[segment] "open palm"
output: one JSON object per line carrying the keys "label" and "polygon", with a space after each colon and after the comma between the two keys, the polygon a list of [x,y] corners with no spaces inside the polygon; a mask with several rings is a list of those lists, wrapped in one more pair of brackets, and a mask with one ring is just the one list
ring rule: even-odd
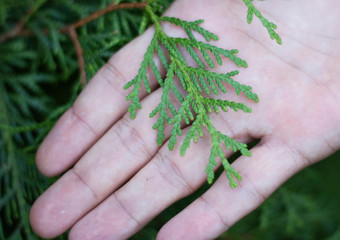
{"label": "open palm", "polygon": [[[245,20],[246,9],[240,0],[177,0],[166,14],[188,20],[205,19],[204,27],[217,34],[220,38],[216,45],[227,49],[236,48],[240,50],[239,57],[247,60],[249,67],[242,70],[235,80],[253,87],[260,99],[260,103],[251,103],[245,98],[228,93],[223,97],[245,102],[254,110],[251,114],[231,111],[211,115],[212,120],[218,130],[239,141],[248,142],[259,139],[259,143],[251,150],[252,158],[240,157],[233,163],[233,167],[244,177],[236,189],[229,188],[227,177],[223,173],[209,190],[165,225],[159,233],[158,239],[213,239],[225,231],[234,223],[257,207],[278,187],[296,172],[328,156],[340,148],[340,67],[340,2],[335,0],[294,0],[290,1],[272,0],[257,4],[264,15],[276,23],[284,43],[280,46],[270,40],[263,26],[257,21],[248,26]],[[127,239],[173,202],[190,194],[201,186],[206,180],[205,168],[209,158],[210,140],[207,134],[189,149],[184,157],[180,157],[178,149],[169,152],[166,145],[158,147],[156,143],[157,132],[151,129],[156,119],[149,119],[148,115],[160,101],[161,92],[154,78],[152,85],[153,93],[148,96],[143,92],[143,109],[138,112],[135,120],[131,120],[126,112],[129,104],[125,99],[126,92],[122,90],[124,84],[135,76],[154,31],[150,29],[119,52],[97,73],[73,105],[61,118],[45,140],[37,153],[37,164],[42,173],[48,176],[55,176],[71,168],[36,201],[31,211],[31,224],[40,236],[48,238],[54,237],[71,228],[69,239]],[[213,71],[226,72],[237,68],[225,59],[224,64]],[[165,28],[168,34],[181,34],[177,28]],[[226,157],[232,156],[232,152],[227,152]]]}

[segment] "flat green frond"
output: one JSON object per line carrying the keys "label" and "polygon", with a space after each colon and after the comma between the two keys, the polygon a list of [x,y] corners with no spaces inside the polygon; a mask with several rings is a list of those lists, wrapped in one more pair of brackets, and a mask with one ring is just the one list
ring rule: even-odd
{"label": "flat green frond", "polygon": [[[207,51],[210,51],[215,57],[218,56],[216,60],[218,64],[222,64],[220,57],[221,56],[227,57],[228,58],[234,62],[237,66],[246,68],[248,66],[246,61],[234,55],[238,53],[238,50],[232,49],[233,50],[228,50],[221,48],[215,46],[208,43],[206,43],[199,41],[193,41],[189,39],[185,38],[171,38],[171,41],[185,47],[188,46],[198,49],[202,54],[210,67],[214,67],[212,63],[211,65],[211,60],[210,56],[208,56],[207,55]],[[207,59],[209,57],[208,61]]]}
{"label": "flat green frond", "polygon": [[192,33],[191,30],[195,31],[202,35],[206,40],[206,41],[215,40],[215,41],[218,40],[218,36],[203,28],[198,25],[204,22],[204,20],[199,20],[192,22],[181,20],[177,18],[164,16],[165,17],[160,17],[159,20],[164,22],[168,22],[181,27],[186,31],[188,35],[191,40],[195,40],[195,38]]}
{"label": "flat green frond", "polygon": [[[131,100],[131,104],[129,107],[128,112],[130,112],[130,115],[133,120],[135,118],[137,109],[141,109],[142,107],[140,103],[139,95],[140,91],[141,84],[143,81],[145,89],[149,93],[151,93],[151,87],[149,81],[147,77],[147,69],[150,65],[150,62],[152,66],[153,64],[153,58],[155,49],[155,45],[158,44],[157,39],[158,38],[154,37],[151,42],[145,54],[144,53],[144,58],[139,69],[138,73],[134,79],[125,84],[124,89],[127,89],[133,86],[133,90],[131,92],[126,98],[127,100]],[[157,76],[161,74],[158,73],[160,72],[153,69],[157,79]]]}
{"label": "flat green frond", "polygon": [[231,78],[239,73],[238,71],[234,71],[227,73],[220,74],[215,72],[211,72],[211,71],[199,68],[188,67],[186,68],[189,74],[193,75],[198,76],[201,85],[207,94],[210,94],[210,91],[204,79],[205,77],[207,80],[209,85],[214,93],[217,95],[218,93],[217,86],[222,92],[226,92],[226,89],[221,82],[225,82],[232,86],[235,90],[235,91],[238,95],[242,92],[250,99],[256,102],[258,102],[258,98],[257,94],[253,93],[251,87],[246,85],[241,84]]}
{"label": "flat green frond", "polygon": [[204,77],[204,75],[198,75],[198,78],[201,85],[205,92],[205,93],[209,95],[211,92],[209,87],[208,86]]}
{"label": "flat green frond", "polygon": [[254,14],[260,21],[267,30],[269,34],[271,39],[276,40],[276,42],[280,45],[282,44],[282,40],[280,36],[273,30],[277,30],[277,26],[273,23],[267,20],[261,13],[257,8],[255,8],[251,0],[243,0],[243,1],[248,9],[247,16],[247,21],[249,25],[252,22]]}
{"label": "flat green frond", "polygon": [[209,85],[212,91],[216,96],[217,94],[218,96],[219,92],[216,86],[214,81],[213,80],[210,76],[207,76],[207,82]]}
{"label": "flat green frond", "polygon": [[170,151],[173,150],[175,145],[176,145],[177,141],[177,136],[180,136],[182,132],[181,129],[180,122],[180,115],[178,115],[179,117],[176,117],[174,122],[172,132],[171,130],[171,135],[169,139],[168,147]]}
{"label": "flat green frond", "polygon": [[242,155],[249,156],[251,156],[251,154],[247,147],[247,145],[243,143],[238,142],[235,140],[227,136],[220,132],[217,132],[218,141],[223,142],[227,150],[231,150],[235,152],[240,151]]}
{"label": "flat green frond", "polygon": [[[224,154],[222,146],[233,151],[238,151],[247,156],[251,156],[247,146],[232,139],[216,130],[209,117],[209,113],[229,110],[251,112],[251,109],[244,104],[226,100],[204,97],[203,94],[209,94],[213,93],[217,96],[220,92],[227,93],[226,84],[232,86],[237,94],[243,93],[250,99],[257,102],[259,98],[252,91],[251,87],[241,84],[232,78],[240,72],[236,70],[221,74],[206,69],[206,67],[214,68],[216,64],[223,65],[222,57],[230,59],[237,67],[247,67],[247,62],[236,56],[238,50],[234,49],[228,50],[217,47],[209,43],[197,41],[192,31],[202,35],[207,41],[219,39],[216,35],[201,27],[202,20],[190,22],[171,17],[158,17],[149,5],[145,8],[151,20],[155,25],[155,34],[148,48],[136,77],[125,85],[125,89],[133,87],[132,91],[128,94],[127,99],[132,101],[128,110],[134,119],[136,110],[141,107],[138,97],[142,81],[148,92],[152,91],[145,72],[149,65],[162,89],[161,101],[154,110],[150,113],[150,117],[159,117],[152,128],[157,130],[157,143],[160,147],[166,139],[164,129],[167,124],[172,128],[169,136],[168,145],[169,150],[173,150],[177,142],[177,138],[182,135],[182,128],[184,124],[190,127],[180,147],[180,153],[182,157],[190,146],[191,141],[196,142],[203,136],[203,128],[207,129],[212,139],[211,153],[207,167],[207,179],[210,184],[214,178],[214,169],[218,164],[216,159],[220,159],[228,177],[231,187],[235,187],[241,176],[231,167]],[[170,23],[180,27],[187,33],[188,38],[177,38],[168,36],[164,31],[160,22]],[[164,80],[153,59],[155,53],[166,71],[166,76]],[[191,57],[198,67],[189,66],[186,58]],[[179,102],[180,106],[175,108],[174,99]],[[185,56],[180,49],[188,52]],[[177,79],[178,84],[174,83]]]}
{"label": "flat green frond", "polygon": [[181,83],[184,90],[187,90],[187,84],[185,80],[184,81],[184,77],[181,71],[180,71],[177,67],[175,71],[177,76]]}
{"label": "flat green frond", "polygon": [[228,92],[227,91],[227,90],[224,85],[223,85],[221,80],[217,78],[215,79],[214,79],[216,83],[216,84],[220,90],[224,93]]}
{"label": "flat green frond", "polygon": [[197,77],[193,74],[189,73],[191,80],[195,87],[199,93],[202,93],[202,88],[200,84],[197,79]]}
{"label": "flat green frond", "polygon": [[184,98],[178,89],[175,85],[173,81],[173,78],[172,81],[171,86],[170,86],[172,91],[176,97],[179,101],[181,104],[184,100]]}
{"label": "flat green frond", "polygon": [[167,71],[168,71],[169,67],[168,61],[161,48],[159,44],[156,44],[155,47],[157,53],[159,58],[160,59],[162,64]]}
{"label": "flat green frond", "polygon": [[198,65],[200,68],[204,68],[205,67],[204,64],[201,59],[192,47],[188,45],[185,46],[185,47],[188,52],[193,59]]}
{"label": "flat green frond", "polygon": [[172,40],[174,39],[166,36],[162,36],[161,34],[160,39],[160,40],[163,45],[169,53],[170,55],[174,56],[181,61],[182,64],[186,64],[186,61],[183,56],[179,49],[178,50],[177,43],[174,41]]}
{"label": "flat green frond", "polygon": [[252,92],[252,87],[245,85],[241,84],[238,82],[229,77],[225,77],[220,79],[223,81],[224,81],[229,84],[234,88],[237,95],[241,95],[240,94],[242,91],[246,96],[249,99],[253,100],[254,102],[258,102],[259,100],[257,94]]}
{"label": "flat green frond", "polygon": [[163,87],[164,82],[163,81],[161,74],[158,69],[154,61],[154,60],[151,59],[149,63],[150,66],[157,80],[161,87]]}
{"label": "flat green frond", "polygon": [[[128,111],[130,114],[131,119],[135,119],[137,111],[137,109],[141,109],[142,107],[138,96],[135,96],[130,98],[132,102],[131,103],[128,109]],[[138,89],[137,87],[134,89]]]}
{"label": "flat green frond", "polygon": [[197,116],[193,123],[192,124],[180,148],[180,152],[181,156],[184,156],[186,151],[190,146],[191,141],[193,138],[195,143],[198,139],[197,136],[202,137],[203,135],[203,133],[200,122],[201,122],[201,116]]}
{"label": "flat green frond", "polygon": [[212,146],[211,153],[209,159],[209,163],[206,169],[208,179],[208,183],[212,183],[214,176],[214,168],[217,164],[216,159],[217,158],[221,159],[222,164],[227,176],[231,188],[234,188],[238,186],[237,181],[241,181],[243,179],[240,175],[230,164],[226,158],[223,150],[221,145],[224,144],[228,150],[231,149],[235,152],[239,150],[246,156],[250,156],[250,151],[241,151],[247,148],[247,144],[240,143],[224,135],[220,132],[215,129],[211,122],[209,118],[206,118],[206,122],[208,130],[211,135]]}
{"label": "flat green frond", "polygon": [[211,112],[212,107],[217,113],[219,108],[223,111],[227,111],[229,107],[235,111],[241,110],[245,112],[250,113],[252,110],[244,104],[231,101],[218,99],[208,98],[203,98],[203,102],[208,112]]}
{"label": "flat green frond", "polygon": [[203,56],[203,57],[207,63],[210,67],[210,68],[214,68],[215,66],[214,62],[213,61],[210,57],[206,50],[203,48],[201,48],[201,52]]}
{"label": "flat green frond", "polygon": [[172,83],[173,85],[174,69],[174,64],[170,64],[169,70],[166,77],[164,81],[163,92],[162,91],[161,101],[157,107],[151,112],[150,117],[154,117],[157,113],[159,113],[159,117],[157,122],[153,125],[153,129],[158,129],[157,142],[159,146],[163,144],[165,138],[164,129],[164,125],[166,121],[169,121],[170,117],[173,117],[168,115],[168,109],[174,116],[178,115],[175,108],[171,102],[169,96]]}
{"label": "flat green frond", "polygon": [[189,120],[186,114],[187,114],[188,111],[190,111],[190,104],[192,97],[192,95],[188,94],[185,98],[185,100],[183,101],[181,106],[179,110],[178,109],[178,114],[172,119],[169,122],[169,124],[172,124],[173,128],[171,132],[171,134],[168,145],[169,149],[169,150],[173,150],[174,147],[177,141],[177,136],[179,136],[182,134],[181,127],[181,122],[184,118],[184,121],[188,124],[189,124]]}

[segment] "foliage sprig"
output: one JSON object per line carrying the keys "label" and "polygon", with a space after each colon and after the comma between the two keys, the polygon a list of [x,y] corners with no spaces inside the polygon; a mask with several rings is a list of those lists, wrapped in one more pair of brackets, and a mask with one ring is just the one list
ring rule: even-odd
{"label": "foliage sprig", "polygon": [[[209,117],[209,113],[229,110],[251,112],[251,109],[242,103],[212,98],[204,96],[212,93],[216,95],[227,92],[226,85],[231,86],[238,96],[242,93],[250,100],[258,103],[258,97],[249,86],[241,84],[232,78],[240,72],[236,70],[221,74],[208,70],[206,66],[214,68],[216,64],[222,65],[222,57],[228,58],[239,67],[248,67],[247,62],[235,55],[239,52],[235,49],[227,50],[208,43],[212,40],[218,40],[218,36],[200,26],[203,20],[187,21],[172,17],[160,17],[155,14],[153,9],[149,4],[146,8],[146,12],[155,26],[155,33],[148,47],[136,76],[124,86],[124,90],[133,87],[126,99],[131,101],[129,110],[131,118],[135,118],[138,109],[142,108],[139,96],[142,84],[148,93],[152,93],[147,72],[149,66],[159,84],[163,89],[160,103],[150,114],[151,118],[158,115],[158,119],[152,128],[158,130],[157,137],[157,143],[161,146],[165,140],[165,124],[172,126],[171,134],[168,143],[169,150],[173,150],[177,142],[177,137],[182,135],[183,122],[190,127],[180,148],[182,157],[190,146],[191,141],[198,142],[198,137],[202,137],[205,127],[211,137],[211,150],[208,164],[206,169],[208,182],[212,183],[214,176],[214,167],[218,165],[216,159],[220,158],[232,188],[237,187],[237,181],[241,181],[241,176],[231,166],[226,157],[223,149],[239,151],[246,156],[251,156],[246,144],[240,143],[217,130]],[[169,37],[163,30],[161,23],[169,23],[181,27],[186,33],[188,38]],[[189,66],[179,47],[185,48],[198,67]],[[166,76],[164,80],[154,61],[157,55],[166,71]],[[206,42],[198,41],[195,37],[193,31],[205,38]],[[176,104],[171,96],[175,96],[180,106],[176,108]],[[175,84],[176,76],[180,83],[181,88]]]}
{"label": "foliage sprig", "polygon": [[253,0],[243,0],[243,1],[248,9],[247,16],[247,21],[249,25],[252,22],[254,15],[260,20],[263,25],[267,30],[269,34],[271,39],[276,40],[277,44],[281,45],[282,44],[282,40],[281,38],[275,31],[277,28],[276,24],[273,23],[266,19],[261,13],[253,4]]}

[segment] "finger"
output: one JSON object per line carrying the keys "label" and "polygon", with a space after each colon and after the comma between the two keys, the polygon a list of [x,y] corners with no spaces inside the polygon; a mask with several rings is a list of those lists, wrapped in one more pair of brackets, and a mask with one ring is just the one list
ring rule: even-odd
{"label": "finger", "polygon": [[[61,173],[75,163],[85,152],[106,130],[123,116],[128,108],[129,102],[125,100],[126,94],[122,87],[135,76],[142,60],[148,44],[151,40],[154,31],[150,29],[142,36],[133,41],[114,55],[105,66],[103,66],[86,87],[69,110],[63,115],[52,130],[48,135],[37,152],[36,162],[39,169],[44,175],[53,176]],[[157,84],[154,75],[150,74],[149,79],[153,89]],[[145,96],[145,91],[142,90],[141,96]]]}
{"label": "finger", "polygon": [[[156,131],[151,128],[156,119],[150,119],[148,115],[156,105],[160,99],[162,91],[158,90],[142,101],[144,109],[138,112],[135,120],[131,120],[128,114],[115,124],[78,162],[73,168],[65,174],[40,197],[33,205],[30,216],[33,229],[41,236],[50,238],[58,235],[70,228],[79,218],[100,202],[109,194],[126,181],[153,156],[159,147],[155,144],[157,135]],[[166,136],[170,134],[166,132]]]}
{"label": "finger", "polygon": [[[206,136],[190,148],[184,157],[179,156],[178,144],[173,151],[169,152],[167,146],[163,146],[151,161],[141,170],[126,184],[83,218],[72,228],[69,239],[126,239],[145,225],[149,221],[168,206],[177,200],[193,192],[206,181],[206,175],[205,170],[210,154],[206,147],[210,145],[210,139],[207,133]],[[238,133],[238,140],[243,141],[249,141],[249,137],[244,133]],[[228,157],[233,153],[229,152]],[[228,132],[229,136],[232,133]]]}
{"label": "finger", "polygon": [[213,186],[203,195],[163,226],[158,235],[157,239],[213,239],[219,236],[240,219],[252,211],[258,206],[284,182],[295,173],[308,165],[309,161],[297,151],[276,139],[270,137],[267,139],[263,139],[260,144],[253,149],[251,158],[242,157],[234,162],[233,166],[243,177],[239,187],[232,189],[228,186],[228,182],[224,173]]}

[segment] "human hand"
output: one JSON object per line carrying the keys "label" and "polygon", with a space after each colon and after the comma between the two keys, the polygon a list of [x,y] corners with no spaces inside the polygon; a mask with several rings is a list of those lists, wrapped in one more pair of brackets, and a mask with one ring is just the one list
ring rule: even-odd
{"label": "human hand", "polygon": [[[230,111],[210,116],[217,129],[241,142],[251,142],[254,138],[261,141],[251,150],[252,158],[240,157],[232,165],[244,177],[238,188],[231,189],[225,175],[221,175],[208,191],[171,220],[159,232],[158,239],[212,239],[218,236],[264,201],[272,192],[291,176],[300,170],[328,156],[340,148],[340,113],[339,109],[340,97],[340,65],[340,3],[336,1],[302,0],[288,1],[272,0],[261,4],[261,11],[279,26],[279,33],[284,41],[283,46],[278,46],[268,38],[267,31],[255,20],[250,26],[245,22],[246,10],[239,0],[221,0],[203,1],[177,0],[166,14],[188,20],[205,19],[204,27],[217,34],[221,39],[214,44],[227,49],[236,48],[240,50],[239,56],[248,62],[249,67],[241,70],[236,80],[251,86],[260,98],[260,102],[255,104],[243,99],[254,111],[250,114]],[[41,172],[48,176],[55,176],[72,167],[36,201],[31,211],[32,228],[42,237],[52,238],[71,228],[69,239],[126,239],[137,231],[169,205],[193,192],[206,181],[205,167],[208,162],[210,140],[207,134],[189,149],[184,157],[180,157],[178,149],[169,152],[166,145],[158,147],[156,143],[156,131],[151,129],[155,120],[147,117],[160,100],[161,92],[154,79],[152,85],[154,92],[148,96],[143,92],[143,109],[138,112],[135,120],[131,120],[126,112],[129,104],[125,99],[127,92],[122,90],[124,84],[135,76],[147,46],[153,34],[151,29],[123,48],[95,76],[77,99],[72,108],[65,113],[42,144],[37,155],[37,165]],[[223,65],[213,70],[224,73],[237,68],[226,59]],[[220,98],[240,99],[229,92]],[[177,34],[175,28],[167,28],[167,32]],[[230,157],[233,152],[227,152],[225,156]]]}

